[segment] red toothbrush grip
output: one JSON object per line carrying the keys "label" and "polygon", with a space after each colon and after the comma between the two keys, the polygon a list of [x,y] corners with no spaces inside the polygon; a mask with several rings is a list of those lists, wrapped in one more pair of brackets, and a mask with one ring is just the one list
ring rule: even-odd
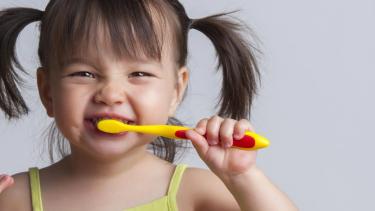
{"label": "red toothbrush grip", "polygon": [[[254,147],[255,145],[255,139],[253,137],[246,135],[244,135],[244,137],[240,139],[233,139],[233,146],[236,147],[243,148],[247,148],[249,149]],[[186,134],[185,135],[186,130],[178,130],[180,131],[176,131],[175,135],[178,137],[185,139],[187,139]],[[207,139],[206,133],[204,136]]]}
{"label": "red toothbrush grip", "polygon": [[242,148],[253,148],[255,145],[255,139],[252,137],[247,135],[246,134],[243,138],[238,140],[234,139],[233,140],[233,146],[239,147]]}

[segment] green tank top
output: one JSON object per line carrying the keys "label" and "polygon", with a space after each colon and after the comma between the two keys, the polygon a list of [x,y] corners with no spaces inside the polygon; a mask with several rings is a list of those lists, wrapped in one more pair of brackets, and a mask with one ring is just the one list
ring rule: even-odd
{"label": "green tank top", "polygon": [[[124,211],[153,211],[157,210],[170,211],[178,211],[176,197],[179,186],[183,173],[187,166],[185,163],[177,165],[174,173],[171,179],[167,195],[153,201],[149,203],[137,206],[129,209],[125,209]],[[29,173],[31,193],[33,211],[43,211],[42,199],[39,174],[39,169],[34,167],[29,169]]]}

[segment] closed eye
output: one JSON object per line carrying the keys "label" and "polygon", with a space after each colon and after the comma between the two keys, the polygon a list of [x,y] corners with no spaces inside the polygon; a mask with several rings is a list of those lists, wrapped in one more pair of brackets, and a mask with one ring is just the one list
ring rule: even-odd
{"label": "closed eye", "polygon": [[73,77],[77,76],[84,77],[88,77],[95,78],[95,75],[93,73],[86,71],[79,71],[81,72],[76,72],[69,75],[69,76]]}
{"label": "closed eye", "polygon": [[[80,72],[76,72],[69,75],[71,77],[77,77],[75,76],[81,77],[85,77],[96,78],[95,74],[92,73],[87,71],[78,71]],[[145,72],[132,72],[130,75],[137,78],[140,77],[149,77],[153,76],[152,74]]]}
{"label": "closed eye", "polygon": [[132,72],[131,75],[136,77],[149,76],[147,77],[154,76],[152,74],[144,72]]}

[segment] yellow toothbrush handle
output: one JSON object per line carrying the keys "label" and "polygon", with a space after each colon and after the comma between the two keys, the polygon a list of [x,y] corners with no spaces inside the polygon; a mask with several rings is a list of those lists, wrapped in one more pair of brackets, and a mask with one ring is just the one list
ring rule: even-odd
{"label": "yellow toothbrush handle", "polygon": [[131,129],[131,131],[149,134],[166,137],[166,138],[175,139],[181,139],[181,137],[176,136],[176,131],[185,131],[190,130],[190,128],[181,126],[169,125],[143,125],[139,126],[132,126],[135,127]]}
{"label": "yellow toothbrush handle", "polygon": [[98,129],[104,132],[113,134],[120,133],[125,131],[129,131],[149,134],[154,135],[161,136],[172,139],[181,139],[175,135],[176,130],[177,131],[184,130],[188,130],[191,128],[181,126],[167,125],[128,125],[116,120],[101,120],[97,125]]}
{"label": "yellow toothbrush handle", "polygon": [[[191,129],[183,126],[167,125],[128,125],[116,120],[102,120],[97,125],[98,129],[104,132],[111,133],[120,133],[125,131],[129,131],[149,134],[154,135],[161,136],[172,139],[187,139],[185,132]],[[244,137],[237,140],[233,138],[233,147],[246,150],[255,150],[267,147],[269,145],[269,141],[265,138],[255,133],[250,131],[246,131]],[[205,134],[204,137],[207,138]]]}

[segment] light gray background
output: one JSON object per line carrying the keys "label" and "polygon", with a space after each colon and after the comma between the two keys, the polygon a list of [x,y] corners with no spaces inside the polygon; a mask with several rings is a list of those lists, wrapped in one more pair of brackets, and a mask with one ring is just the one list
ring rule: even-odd
{"label": "light gray background", "polygon": [[[248,23],[255,31],[262,42],[261,47],[264,53],[261,64],[263,79],[261,88],[253,109],[252,122],[258,132],[265,135],[271,140],[272,144],[268,149],[259,152],[258,164],[272,180],[278,186],[289,195],[302,210],[312,211],[323,210],[332,211],[375,210],[374,198],[375,194],[375,171],[371,163],[375,160],[373,134],[375,101],[372,92],[375,88],[374,78],[375,61],[373,57],[375,50],[375,0],[317,0],[313,1],[289,0],[261,0],[203,1],[183,0],[189,16],[196,18],[222,11],[242,9],[237,15]],[[36,46],[39,34],[35,24],[30,24],[22,33],[17,44],[18,54],[22,63],[34,78],[28,80],[29,88],[23,92],[32,110],[30,115],[17,122],[7,122],[0,113],[0,172],[12,174],[36,165],[40,167],[47,165],[46,152],[40,156],[43,143],[41,134],[49,121],[42,108],[37,94],[34,75],[37,64]],[[192,125],[202,118],[214,114],[218,91],[216,87],[220,80],[220,75],[215,74],[215,53],[209,40],[199,32],[190,31],[190,52],[189,63],[192,73],[188,97],[180,109],[178,117]],[[0,7],[25,6],[44,9],[48,1],[36,0],[1,0]],[[195,153],[191,152],[183,161],[192,166],[207,168]]]}

